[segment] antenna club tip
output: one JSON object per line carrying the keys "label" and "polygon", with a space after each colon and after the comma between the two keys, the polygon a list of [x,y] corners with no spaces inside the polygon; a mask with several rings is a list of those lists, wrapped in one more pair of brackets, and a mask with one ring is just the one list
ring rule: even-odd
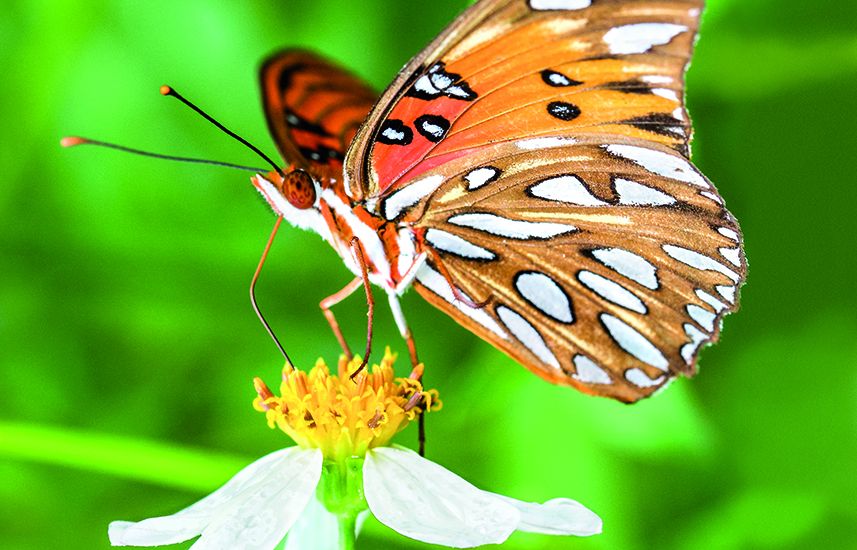
{"label": "antenna club tip", "polygon": [[71,147],[79,145],[86,143],[86,140],[83,138],[75,136],[66,136],[61,139],[60,144],[63,147]]}
{"label": "antenna club tip", "polygon": [[174,91],[173,90],[170,86],[166,85],[161,85],[160,90],[161,95],[167,96],[168,95],[172,95]]}

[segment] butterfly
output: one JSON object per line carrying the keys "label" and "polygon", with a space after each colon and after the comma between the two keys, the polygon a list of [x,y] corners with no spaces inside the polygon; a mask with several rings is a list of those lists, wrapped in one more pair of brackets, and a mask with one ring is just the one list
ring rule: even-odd
{"label": "butterfly", "polygon": [[690,163],[691,124],[683,101],[684,77],[698,29],[703,0],[479,0],[406,65],[380,97],[355,74],[315,54],[299,50],[281,51],[264,62],[260,75],[266,121],[289,170],[256,175],[251,180],[277,214],[296,226],[318,232],[339,254],[356,279],[328,301],[329,306],[360,288],[363,276],[386,292],[401,335],[411,338],[398,298],[410,287],[456,321],[548,381],[629,403],[648,396],[679,375],[693,376],[700,348],[719,339],[722,317],[736,309],[746,269],[741,230],[712,183]]}

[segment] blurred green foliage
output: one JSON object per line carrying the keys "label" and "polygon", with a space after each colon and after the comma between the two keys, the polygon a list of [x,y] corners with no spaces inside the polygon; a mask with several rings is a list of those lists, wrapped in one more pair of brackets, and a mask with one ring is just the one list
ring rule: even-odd
{"label": "blurred green foliage", "polygon": [[[256,70],[262,57],[279,47],[301,45],[319,50],[355,68],[380,88],[467,3],[463,0],[406,3],[398,0],[247,2],[9,1],[0,15],[0,59],[3,73],[0,214],[0,544],[4,549],[105,548],[107,522],[174,512],[225,480],[243,464],[288,442],[251,408],[253,375],[276,381],[281,360],[250,309],[246,287],[274,219],[242,174],[215,168],[172,164],[92,149],[60,150],[61,135],[80,134],[164,152],[254,163],[254,157],[175,102],[158,96],[157,86],[168,82],[253,142],[273,152],[260,109]],[[446,410],[428,425],[430,457],[484,488],[531,500],[570,495],[597,511],[605,521],[605,534],[584,541],[514,534],[508,548],[849,548],[857,541],[857,329],[855,275],[857,180],[852,166],[857,139],[857,3],[832,0],[711,0],[689,80],[689,102],[696,126],[695,161],[715,181],[744,228],[751,272],[740,313],[727,319],[723,342],[703,354],[701,375],[632,408],[545,384],[410,293],[404,303],[428,367],[428,382],[441,391]],[[350,278],[334,253],[313,234],[282,231],[258,289],[260,301],[296,360],[308,367],[319,354],[334,359],[338,351],[316,304]],[[352,341],[363,339],[365,304],[356,296],[336,309]],[[419,546],[370,521],[360,548]],[[403,350],[386,309],[379,307],[376,342]],[[413,445],[416,435],[408,430],[399,441]]]}

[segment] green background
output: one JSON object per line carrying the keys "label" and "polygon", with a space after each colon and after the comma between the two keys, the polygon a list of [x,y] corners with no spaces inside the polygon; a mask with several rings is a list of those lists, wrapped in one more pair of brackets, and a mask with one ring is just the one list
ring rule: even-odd
{"label": "green background", "polygon": [[[246,288],[274,218],[241,172],[155,161],[98,149],[59,149],[61,135],[77,134],[165,152],[258,164],[251,154],[172,100],[158,96],[158,85],[169,83],[270,154],[274,151],[261,113],[256,71],[263,56],[284,45],[307,45],[352,66],[379,88],[467,4],[463,0],[424,2],[383,1],[181,2],[6,2],[0,18],[2,180],[0,192],[0,540],[1,548],[104,548],[107,522],[170,513],[197,499],[251,460],[289,443],[251,408],[253,375],[275,383],[282,361],[249,307]],[[429,457],[486,489],[533,501],[569,495],[602,515],[605,534],[586,540],[514,534],[508,548],[848,548],[857,542],[857,328],[855,276],[857,101],[857,5],[851,1],[711,0],[687,86],[696,132],[694,160],[716,184],[744,229],[750,268],[741,311],[727,320],[722,343],[703,354],[700,375],[634,407],[624,406],[544,383],[410,293],[403,302],[428,368],[428,383],[440,390],[446,410],[429,419]],[[318,237],[289,228],[281,233],[258,289],[261,303],[296,361],[308,367],[320,354],[332,360],[338,350],[316,303],[350,279],[339,259]],[[364,336],[365,305],[358,294],[336,310],[355,348]],[[368,524],[360,548],[421,548],[373,521]],[[383,301],[378,308],[376,350],[386,343],[405,353]],[[413,446],[417,436],[410,428],[398,441]]]}

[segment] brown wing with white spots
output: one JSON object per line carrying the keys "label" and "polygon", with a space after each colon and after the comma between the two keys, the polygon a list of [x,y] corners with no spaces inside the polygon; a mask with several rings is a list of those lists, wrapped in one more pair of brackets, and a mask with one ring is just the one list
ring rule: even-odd
{"label": "brown wing with white spots", "polygon": [[318,174],[340,174],[346,150],[353,139],[360,124],[365,120],[377,97],[376,93],[357,76],[313,53],[300,50],[287,50],[273,55],[264,62],[260,74],[266,118],[271,132],[284,159],[289,163]]}
{"label": "brown wing with white spots", "polygon": [[357,199],[387,194],[406,185],[431,168],[497,142],[564,134],[612,134],[664,144],[687,156],[691,129],[683,101],[684,70],[689,60],[703,0],[483,0],[468,10],[407,66],[381,97],[348,153],[346,168],[349,193]]}
{"label": "brown wing with white spots", "polygon": [[401,220],[414,225],[430,254],[429,264],[417,279],[416,288],[426,299],[542,377],[554,382],[572,385],[585,392],[632,402],[649,395],[678,374],[693,375],[699,348],[718,339],[721,317],[737,308],[738,290],[745,277],[745,263],[738,224],[725,208],[715,189],[684,157],[668,147],[635,140],[593,136],[574,141],[553,138],[494,146],[488,163],[475,165],[467,159],[458,159],[425,174],[444,178],[427,202],[410,210]]}
{"label": "brown wing with white spots", "polygon": [[719,338],[720,318],[736,308],[745,267],[739,228],[714,188],[688,161],[691,130],[683,102],[684,71],[691,56],[702,0],[482,0],[466,12],[405,68],[375,107],[348,152],[345,164],[346,190],[380,216],[415,229],[421,249],[430,257],[414,283],[422,296],[547,380],[572,385],[589,393],[632,402],[650,394],[679,374],[693,375],[700,347]]}

